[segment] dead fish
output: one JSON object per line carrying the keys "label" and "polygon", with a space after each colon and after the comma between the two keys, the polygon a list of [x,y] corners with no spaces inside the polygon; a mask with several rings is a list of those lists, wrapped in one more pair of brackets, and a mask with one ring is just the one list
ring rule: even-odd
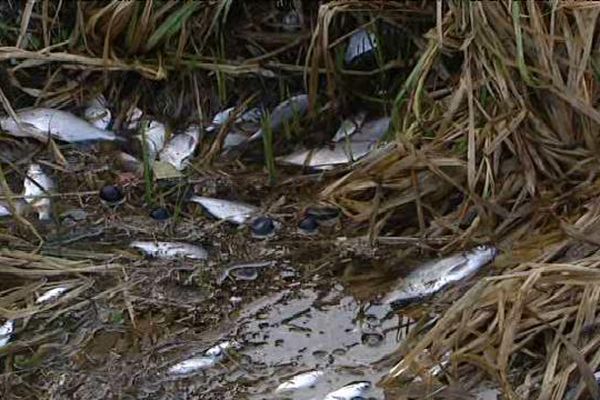
{"label": "dead fish", "polygon": [[36,304],[39,304],[55,300],[59,297],[69,289],[68,287],[57,287],[47,291],[43,294],[38,297],[35,301]]}
{"label": "dead fish", "polygon": [[168,371],[170,374],[181,375],[189,374],[199,370],[209,368],[215,365],[222,360],[226,351],[233,348],[239,348],[241,347],[237,341],[225,341],[206,350],[203,355],[194,357],[174,365]]}
{"label": "dead fish", "polygon": [[264,111],[258,107],[254,107],[244,112],[240,116],[236,121],[236,123],[260,124],[261,121],[264,115]]}
{"label": "dead fish", "polygon": [[236,132],[237,131],[232,131],[225,136],[223,143],[223,149],[225,149],[238,146],[239,145],[246,142],[248,139],[248,137],[242,133]]}
{"label": "dead fish", "polygon": [[24,200],[31,205],[38,214],[40,220],[48,220],[51,216],[51,199],[47,196],[54,191],[55,185],[53,181],[49,176],[45,174],[39,164],[33,163],[29,166],[24,183]]}
{"label": "dead fish", "polygon": [[231,341],[226,341],[218,344],[206,350],[204,354],[210,357],[219,358],[223,356],[225,352],[231,349],[238,349],[242,347],[237,341],[229,340]]}
{"label": "dead fish", "polygon": [[199,196],[193,196],[188,200],[199,204],[204,208],[213,216],[219,219],[228,221],[229,222],[237,224],[243,224],[251,218],[255,214],[258,212],[258,208],[248,204],[239,202]]}
{"label": "dead fish", "polygon": [[[275,264],[273,261],[263,261],[261,262],[248,263],[238,264],[234,265],[226,269],[217,279],[217,284],[222,284],[227,278],[231,276],[236,279],[241,280],[255,280],[258,274],[256,270],[260,268],[269,267]],[[245,273],[240,271],[252,271],[249,273]]]}
{"label": "dead fish", "polygon": [[385,304],[402,306],[412,301],[419,300],[434,294],[451,284],[460,281],[469,277],[494,259],[499,252],[495,247],[488,245],[481,245],[468,252],[462,252],[440,260],[436,260],[428,262],[418,267],[409,273],[391,293],[384,297],[383,302]]}
{"label": "dead fish", "polygon": [[[305,93],[300,95],[294,96],[276,106],[271,115],[271,129],[273,133],[278,131],[287,123],[291,121],[296,117],[302,116],[308,111],[308,97]],[[249,141],[257,140],[262,137],[262,127],[249,138]]]}
{"label": "dead fish", "polygon": [[135,107],[129,111],[126,118],[126,123],[125,125],[127,129],[131,130],[135,130],[138,128],[142,118],[143,114],[142,110],[136,107]]}
{"label": "dead fish", "polygon": [[156,157],[163,148],[165,144],[166,136],[166,130],[165,125],[157,121],[153,120],[149,124],[143,136],[139,135],[140,141],[145,136],[146,153],[148,156],[148,160],[153,161],[157,158]]}
{"label": "dead fish", "polygon": [[112,119],[112,115],[110,111],[106,106],[107,102],[103,95],[101,95],[89,102],[86,109],[84,111],[84,118],[94,126],[100,129],[105,130],[109,127]]}
{"label": "dead fish", "polygon": [[328,147],[306,150],[300,150],[288,155],[276,158],[276,161],[281,164],[304,166],[322,170],[329,169],[339,165],[348,164],[361,158],[367,154],[375,147],[375,143],[365,142],[350,142],[349,144],[344,142],[339,142],[332,148]]}
{"label": "dead fish", "polygon": [[383,117],[377,119],[368,121],[363,124],[355,133],[351,139],[352,142],[374,142],[380,140],[385,134],[388,130],[390,126],[391,118],[387,117]]}
{"label": "dead fish", "polygon": [[116,160],[118,164],[122,168],[126,171],[136,173],[141,173],[143,170],[143,163],[135,157],[127,153],[123,152],[118,152],[116,155]]}
{"label": "dead fish", "polygon": [[178,134],[172,137],[159,154],[159,159],[172,165],[176,170],[181,171],[187,167],[190,159],[193,155],[200,139],[200,126],[192,125],[184,133]]}
{"label": "dead fish", "polygon": [[[16,213],[20,216],[23,212],[28,206],[26,202],[22,199],[14,199],[13,205],[14,205]],[[10,207],[7,201],[0,201],[0,217],[11,216],[12,214]]]}
{"label": "dead fish", "polygon": [[372,32],[368,32],[364,29],[360,29],[353,34],[350,38],[349,43],[346,49],[345,58],[345,63],[349,65],[364,55],[370,52],[374,51],[377,46],[376,35]]}
{"label": "dead fish", "polygon": [[190,358],[172,366],[168,371],[169,374],[180,375],[186,375],[199,370],[209,368],[215,365],[219,361],[213,357],[203,356],[198,357]]}
{"label": "dead fish", "polygon": [[20,125],[10,117],[6,117],[0,118],[0,127],[5,131],[14,136],[21,137],[31,137],[41,141],[46,142],[50,136],[56,139],[67,142],[109,141],[120,140],[113,132],[106,130],[100,129],[86,121],[68,112],[60,110],[47,108],[34,108],[32,109],[22,110],[17,113]]}
{"label": "dead fish", "polygon": [[319,370],[313,370],[296,375],[290,379],[282,383],[276,388],[275,393],[287,393],[292,392],[298,390],[307,389],[315,386],[318,381],[324,374],[324,372]]}
{"label": "dead fish", "polygon": [[14,330],[14,321],[10,320],[7,320],[4,324],[0,326],[0,348],[5,346],[10,340],[13,332]]}
{"label": "dead fish", "polygon": [[134,241],[129,246],[140,250],[147,255],[151,257],[158,258],[172,259],[179,258],[185,258],[199,260],[204,260],[208,258],[208,253],[204,248],[191,244],[180,242],[174,242]]}
{"label": "dead fish", "polygon": [[[256,125],[260,123],[264,113],[262,109],[256,107],[245,111],[241,113],[237,119],[235,120],[235,124],[252,124]],[[221,126],[228,122],[230,118],[231,118],[236,107],[230,107],[216,114],[210,124],[206,129],[206,132],[212,132],[217,130]]]}
{"label": "dead fish", "polygon": [[212,132],[216,130],[223,125],[228,121],[235,110],[235,107],[231,107],[217,113],[213,118],[210,125],[206,128],[206,132]]}
{"label": "dead fish", "polygon": [[354,382],[347,385],[326,395],[323,400],[350,400],[355,398],[359,398],[367,391],[372,387],[371,383],[367,381],[361,381],[357,382]]}
{"label": "dead fish", "polygon": [[344,140],[348,138],[358,131],[364,122],[366,116],[366,112],[361,112],[356,115],[352,117],[345,119],[341,124],[339,128],[331,140],[334,142],[338,142]]}

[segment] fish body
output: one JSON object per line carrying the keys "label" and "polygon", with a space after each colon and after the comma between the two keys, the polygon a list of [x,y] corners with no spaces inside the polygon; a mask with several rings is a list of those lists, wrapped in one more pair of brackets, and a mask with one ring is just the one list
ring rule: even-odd
{"label": "fish body", "polygon": [[[2,217],[11,216],[12,214],[10,207],[7,201],[0,201],[0,217]],[[22,199],[14,199],[14,205],[16,213],[20,215],[27,206],[27,203]]]}
{"label": "fish body", "polygon": [[[294,96],[276,106],[271,114],[271,128],[272,132],[277,132],[287,123],[293,120],[297,116],[302,116],[308,111],[308,95],[304,94]],[[256,140],[262,137],[262,127],[252,135],[248,140],[251,141]]]}
{"label": "fish body", "polygon": [[287,393],[299,390],[306,389],[310,388],[315,386],[319,380],[324,374],[324,372],[319,370],[314,370],[299,374],[286,381],[282,383],[276,388],[275,393]]}
{"label": "fish body", "polygon": [[375,34],[373,32],[369,32],[364,29],[361,29],[356,32],[350,37],[349,43],[346,49],[345,58],[345,63],[350,64],[365,54],[370,52],[374,50],[377,46],[377,42]]}
{"label": "fish body", "polygon": [[129,111],[126,118],[126,125],[125,123],[126,128],[130,130],[134,130],[138,128],[142,118],[143,114],[142,110],[136,107],[135,107]]}
{"label": "fish body", "polygon": [[140,141],[144,137],[145,137],[146,152],[150,161],[154,161],[156,157],[164,147],[166,138],[166,127],[162,123],[153,120],[149,123],[143,137],[141,134],[139,137]]}
{"label": "fish body", "polygon": [[0,348],[5,346],[10,340],[13,332],[14,330],[14,321],[10,320],[7,320],[4,324],[0,326]]}
{"label": "fish body", "polygon": [[84,111],[84,118],[94,126],[99,129],[107,130],[110,125],[112,119],[112,115],[110,111],[106,105],[106,99],[101,95],[96,98],[90,101],[87,107]]}
{"label": "fish body", "polygon": [[218,358],[222,357],[224,353],[230,349],[239,349],[240,347],[239,343],[235,341],[225,341],[214,346],[210,348],[205,351],[205,356]]}
{"label": "fish body", "polygon": [[7,203],[1,202],[0,203],[0,217],[8,216],[12,215],[12,214],[9,207]]}
{"label": "fish body", "polygon": [[371,388],[372,384],[367,381],[362,381],[349,384],[335,391],[331,392],[325,396],[323,400],[349,400],[360,397]]}
{"label": "fish body", "polygon": [[186,168],[189,163],[190,158],[192,157],[199,142],[200,136],[200,127],[194,125],[190,127],[183,133],[173,136],[165,146],[160,153],[159,158],[162,161],[171,164],[176,170],[181,171]]}
{"label": "fish body", "polygon": [[51,216],[51,199],[47,196],[54,191],[55,185],[53,181],[41,168],[39,164],[33,163],[29,166],[24,183],[24,200],[32,206],[38,214],[40,220],[48,220]]}
{"label": "fish body", "polygon": [[204,248],[187,243],[177,242],[134,241],[129,246],[140,250],[147,255],[151,257],[168,259],[183,258],[198,260],[204,260],[208,258],[208,253]]}
{"label": "fish body", "polygon": [[338,142],[344,140],[348,138],[358,131],[361,126],[364,122],[366,116],[366,112],[361,112],[356,115],[352,117],[345,119],[341,124],[334,136],[331,140],[334,142]]}
{"label": "fish body", "polygon": [[248,137],[242,133],[236,131],[232,131],[225,136],[223,143],[223,149],[225,149],[237,146],[247,141]]}
{"label": "fish body", "polygon": [[228,121],[235,110],[235,107],[231,107],[217,113],[213,118],[210,125],[206,129],[207,132],[212,132],[216,130],[223,125]]}
{"label": "fish body", "polygon": [[192,373],[196,371],[209,368],[215,365],[219,361],[213,357],[205,356],[200,356],[198,357],[190,358],[172,366],[168,371],[169,374],[180,375],[184,375]]}
{"label": "fish body", "polygon": [[255,280],[258,276],[257,269],[262,268],[269,267],[275,264],[273,261],[260,261],[262,262],[244,263],[240,264],[236,264],[226,269],[217,279],[217,284],[221,284],[230,276],[238,280]]}
{"label": "fish body", "polygon": [[196,371],[212,367],[213,366],[222,359],[226,351],[232,348],[240,348],[239,342],[234,341],[225,341],[214,346],[205,351],[203,355],[194,357],[176,364],[169,369],[169,374],[183,375],[192,373]]}
{"label": "fish body", "polygon": [[52,301],[56,299],[62,295],[62,294],[68,290],[68,288],[66,287],[57,287],[47,291],[43,294],[38,297],[35,301],[36,304],[40,304],[46,302]]}
{"label": "fish body", "polygon": [[21,126],[10,117],[0,118],[0,127],[5,131],[14,136],[21,137],[31,137],[41,141],[46,142],[50,136],[59,140],[72,143],[81,142],[104,141],[113,141],[117,139],[116,135],[111,131],[100,129],[87,121],[65,111],[47,108],[34,108],[18,111],[17,116]]}
{"label": "fish body", "polygon": [[243,224],[249,220],[252,216],[258,212],[258,208],[254,206],[244,203],[200,196],[191,196],[190,201],[200,204],[204,208],[213,216],[219,219],[228,221],[237,224]]}
{"label": "fish body", "polygon": [[349,141],[345,140],[341,140],[329,146],[315,149],[302,149],[288,155],[276,158],[276,161],[281,164],[304,166],[322,170],[329,169],[339,165],[343,165],[351,163],[365,156],[375,148],[378,140],[382,138],[387,131],[389,127],[391,119],[387,117],[383,117],[378,119],[366,122],[352,134]]}
{"label": "fish body", "polygon": [[143,170],[143,163],[135,157],[127,153],[123,152],[118,152],[115,156],[116,160],[120,167],[129,172],[137,173],[141,173]]}
{"label": "fish body", "polygon": [[385,134],[389,128],[391,122],[391,118],[387,117],[383,117],[377,119],[368,121],[363,124],[354,134],[351,139],[352,142],[374,142],[380,140]]}
{"label": "fish body", "polygon": [[314,149],[302,149],[288,155],[279,157],[275,160],[279,163],[282,164],[311,167],[315,169],[329,169],[336,166],[348,164],[365,156],[373,148],[374,144],[367,142],[350,142],[349,145],[344,142],[340,142],[331,147],[325,147]]}
{"label": "fish body", "polygon": [[459,253],[442,259],[428,262],[418,267],[409,273],[392,292],[385,296],[383,302],[392,305],[403,305],[415,300],[418,300],[434,294],[451,284],[460,281],[469,277],[475,273],[481,268],[492,261],[499,252],[495,247],[487,245],[483,245],[466,252]]}

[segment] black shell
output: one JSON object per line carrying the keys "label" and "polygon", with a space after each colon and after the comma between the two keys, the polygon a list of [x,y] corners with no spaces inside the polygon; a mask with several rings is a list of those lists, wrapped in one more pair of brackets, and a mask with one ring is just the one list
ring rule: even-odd
{"label": "black shell", "polygon": [[168,210],[164,207],[158,207],[153,209],[150,213],[150,217],[155,220],[161,221],[166,220],[170,218],[170,214]]}
{"label": "black shell", "polygon": [[316,219],[312,216],[308,216],[299,222],[298,227],[299,230],[309,233],[311,233],[315,232],[318,228],[318,224]]}
{"label": "black shell", "polygon": [[121,203],[124,199],[124,195],[120,188],[114,185],[106,185],[100,189],[99,196],[102,200],[108,203],[113,204]]}
{"label": "black shell", "polygon": [[258,236],[266,236],[272,234],[275,229],[275,225],[272,219],[268,217],[257,217],[252,223],[250,228],[253,235]]}

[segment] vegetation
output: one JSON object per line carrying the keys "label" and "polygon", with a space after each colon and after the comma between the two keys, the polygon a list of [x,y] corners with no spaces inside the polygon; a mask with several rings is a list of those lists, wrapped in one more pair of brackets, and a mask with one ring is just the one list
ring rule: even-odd
{"label": "vegetation", "polygon": [[[194,121],[202,123],[227,106],[244,106],[250,101],[271,107],[281,101],[280,93],[308,92],[312,108],[301,135],[293,128],[283,136],[269,131],[258,144],[263,150],[263,179],[286,185],[274,163],[275,156],[287,153],[296,144],[325,144],[320,134],[341,122],[318,106],[322,104],[344,116],[363,108],[392,117],[393,127],[380,147],[355,164],[324,173],[313,195],[341,208],[346,217],[358,224],[374,243],[390,243],[445,254],[490,241],[503,251],[489,277],[482,278],[450,306],[430,332],[404,344],[401,350],[402,365],[411,364],[426,350],[436,360],[451,350],[449,380],[469,389],[483,379],[497,383],[508,398],[563,399],[569,383],[578,382],[578,397],[600,399],[600,392],[592,374],[600,368],[600,259],[598,255],[600,221],[598,163],[600,116],[600,42],[598,22],[600,3],[559,0],[551,2],[520,1],[464,2],[326,0],[318,9],[307,1],[92,1],[56,2],[45,0],[36,2],[4,2],[0,7],[1,98],[6,114],[24,106],[78,107],[97,91],[105,94],[120,120],[134,104],[179,129]],[[17,286],[3,285],[1,317],[34,315],[39,309],[22,308],[24,295],[40,278],[59,275],[84,282],[102,267],[18,251],[3,250],[0,274],[19,277]],[[354,67],[344,64],[344,49],[351,34],[361,27],[375,31],[377,50],[375,59]],[[216,138],[206,138],[192,169],[221,168],[224,162],[218,156],[228,126],[223,126]],[[399,366],[392,368],[386,384],[401,396],[403,373]],[[293,9],[299,10],[299,30],[287,31],[280,18]],[[3,159],[2,182],[19,177],[20,163],[9,169]],[[3,232],[0,240],[23,244],[25,233]],[[146,165],[146,197],[154,196]],[[14,145],[14,140],[3,136],[0,141]],[[0,349],[14,354],[21,347]],[[436,387],[435,377],[425,390]],[[101,264],[119,270],[119,264]],[[413,369],[423,372],[417,361]]]}

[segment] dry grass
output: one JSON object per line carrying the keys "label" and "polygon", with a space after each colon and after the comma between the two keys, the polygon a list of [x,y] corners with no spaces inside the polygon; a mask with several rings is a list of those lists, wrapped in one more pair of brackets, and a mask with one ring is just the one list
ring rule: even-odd
{"label": "dry grass", "polygon": [[[599,3],[557,2],[552,4],[529,2],[448,2],[437,15],[437,26],[426,35],[429,42],[394,101],[395,143],[376,156],[364,161],[325,188],[320,196],[342,207],[348,216],[358,221],[370,221],[376,232],[393,232],[406,236],[418,221],[419,231],[415,239],[451,235],[453,239],[439,250],[452,251],[475,241],[497,242],[511,261],[504,264],[497,277],[482,280],[456,302],[430,332],[407,346],[403,361],[391,370],[389,383],[403,376],[402,367],[416,359],[425,349],[438,357],[451,350],[453,366],[448,374],[450,383],[476,370],[498,384],[507,398],[563,399],[568,383],[580,381],[577,396],[600,397],[592,372],[599,368],[600,352],[598,329],[598,258],[580,258],[596,251],[599,243],[593,234],[598,223],[597,136],[600,121],[598,107],[599,95],[594,60],[597,56]],[[441,86],[437,85],[443,54],[463,57],[459,76]],[[449,205],[447,188],[462,193],[460,204]],[[582,255],[568,258],[564,255],[581,247],[581,241],[592,247]],[[555,246],[548,242],[550,235],[560,239]],[[444,88],[449,96],[434,95]],[[523,241],[528,241],[528,252],[523,247]]]}

